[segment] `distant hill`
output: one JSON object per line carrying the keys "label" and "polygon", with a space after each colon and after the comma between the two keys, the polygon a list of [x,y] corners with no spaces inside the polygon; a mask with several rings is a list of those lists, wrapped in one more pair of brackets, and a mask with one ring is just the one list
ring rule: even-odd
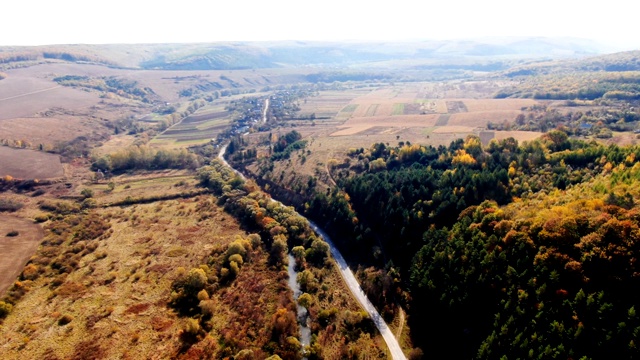
{"label": "distant hill", "polygon": [[640,71],[640,50],[629,51],[595,56],[577,59],[565,59],[550,61],[540,61],[516,66],[506,70],[505,75],[512,77],[525,75],[533,75],[556,74],[579,72],[596,72],[600,71],[609,72],[636,71]]}
{"label": "distant hill", "polygon": [[487,38],[485,39],[441,41],[369,42],[303,42],[299,41],[277,42],[240,42],[185,44],[97,45],[63,45],[31,47],[0,47],[0,66],[18,62],[64,61],[96,63],[116,67],[175,70],[225,70],[273,68],[306,65],[321,66],[370,65],[393,61],[410,61],[413,67],[417,62],[431,66],[449,66],[459,64],[466,66],[482,62],[487,70],[497,70],[507,66],[503,64],[496,67],[492,62],[519,59],[546,59],[573,58],[602,54],[604,48],[593,42],[576,39],[524,38]]}

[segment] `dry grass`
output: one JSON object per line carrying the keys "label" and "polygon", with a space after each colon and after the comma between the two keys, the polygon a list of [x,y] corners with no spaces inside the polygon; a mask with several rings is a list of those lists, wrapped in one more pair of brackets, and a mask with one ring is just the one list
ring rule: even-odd
{"label": "dry grass", "polygon": [[121,135],[117,136],[113,136],[108,140],[104,142],[101,146],[94,149],[93,152],[96,156],[103,156],[107,154],[113,153],[118,151],[129,146],[133,145],[136,139],[134,135]]}
{"label": "dry grass", "polygon": [[[0,329],[0,357],[8,359],[57,357],[64,358],[95,356],[102,358],[175,358],[181,345],[178,335],[182,321],[166,305],[176,269],[197,267],[214,247],[227,245],[237,235],[244,235],[235,220],[215,206],[200,212],[194,211],[200,201],[207,201],[204,197],[200,199],[161,202],[124,208],[98,210],[100,216],[110,220],[113,233],[103,241],[95,252],[80,258],[79,269],[66,276],[62,285],[55,291],[48,286],[49,279],[39,278],[32,283],[31,289],[15,307]],[[183,250],[180,256],[171,256],[170,250],[179,247]],[[88,341],[94,345],[94,349],[86,349]]]}
{"label": "dry grass", "polygon": [[[79,196],[82,189],[87,188],[91,189],[96,195],[96,200],[99,205],[106,205],[120,202],[128,198],[151,197],[166,196],[184,193],[194,189],[196,182],[192,173],[184,170],[163,170],[165,171],[143,172],[136,175],[123,175],[117,176],[84,186],[78,187],[74,190],[74,195]],[[114,189],[109,191],[109,183],[113,183]]]}

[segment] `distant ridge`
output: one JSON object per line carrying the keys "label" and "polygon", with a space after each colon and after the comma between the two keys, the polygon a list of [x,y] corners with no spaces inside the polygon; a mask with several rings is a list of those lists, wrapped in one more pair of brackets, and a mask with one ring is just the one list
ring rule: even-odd
{"label": "distant ridge", "polygon": [[96,45],[59,45],[28,47],[0,47],[0,65],[6,68],[8,63],[54,61],[87,62],[116,67],[173,70],[228,70],[274,68],[305,65],[314,66],[336,66],[372,64],[394,61],[409,61],[426,63],[436,66],[451,64],[453,59],[455,63],[486,62],[488,58],[502,61],[525,58],[540,59],[574,58],[604,54],[604,47],[592,41],[566,38],[510,38],[506,37],[465,40],[436,40],[385,42],[311,42],[307,41],[267,42],[239,42],[184,44]]}

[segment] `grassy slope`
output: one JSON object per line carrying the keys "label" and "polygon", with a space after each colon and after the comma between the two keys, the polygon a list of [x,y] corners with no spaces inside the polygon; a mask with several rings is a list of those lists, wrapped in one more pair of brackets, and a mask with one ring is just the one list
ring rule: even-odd
{"label": "grassy slope", "polygon": [[[51,359],[120,358],[219,358],[236,355],[242,349],[252,351],[253,358],[264,358],[270,355],[268,342],[276,325],[276,312],[280,309],[293,309],[293,303],[285,269],[270,265],[268,252],[264,244],[249,248],[243,265],[234,281],[220,283],[209,290],[213,317],[202,322],[207,328],[194,339],[186,339],[184,335],[191,317],[178,314],[170,305],[173,281],[191,270],[207,263],[215,274],[219,270],[219,260],[231,242],[248,237],[235,219],[216,205],[216,199],[208,194],[197,197],[121,207],[100,208],[66,215],[55,214],[46,222],[44,242],[6,295],[5,300],[24,294],[0,327],[0,357],[4,359],[45,358]],[[345,336],[343,322],[359,309],[332,265],[325,269],[314,269],[315,278],[323,281],[310,312],[316,316],[319,311],[334,308],[338,311],[331,326],[314,326],[313,331],[324,358],[338,358],[351,350],[377,358],[384,356],[384,344],[377,334],[365,334],[351,343]],[[181,174],[174,177],[153,179],[154,174],[115,178],[116,186],[112,192],[106,191],[103,185],[91,185],[97,204],[106,204],[128,196],[139,197],[193,190],[193,180]],[[50,199],[40,199],[49,204],[59,202],[74,208],[73,202]],[[89,236],[78,235],[83,229],[95,229]],[[78,186],[70,196],[81,191]],[[35,207],[35,201],[26,206]]]}

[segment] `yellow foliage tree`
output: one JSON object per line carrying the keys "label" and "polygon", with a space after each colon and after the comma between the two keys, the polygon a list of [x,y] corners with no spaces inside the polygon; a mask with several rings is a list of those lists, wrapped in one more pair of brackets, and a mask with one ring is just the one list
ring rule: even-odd
{"label": "yellow foliage tree", "polygon": [[457,165],[459,164],[464,165],[472,165],[476,163],[476,160],[469,154],[463,149],[459,149],[461,150],[457,150],[455,155],[452,160],[452,164]]}

